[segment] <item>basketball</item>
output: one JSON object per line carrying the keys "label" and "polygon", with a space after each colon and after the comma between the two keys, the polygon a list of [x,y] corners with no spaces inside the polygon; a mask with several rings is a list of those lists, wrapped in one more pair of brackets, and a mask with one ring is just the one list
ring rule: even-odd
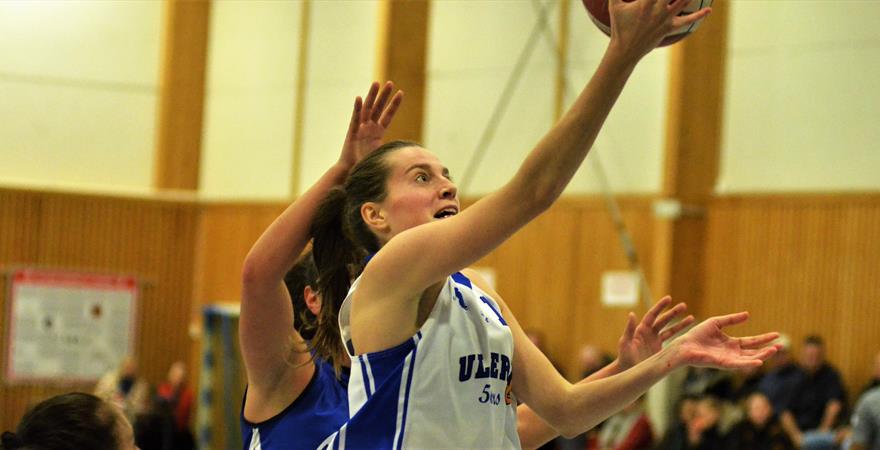
{"label": "basketball", "polygon": [[[590,18],[597,27],[609,37],[611,33],[610,16],[608,8],[608,0],[582,0],[589,14]],[[702,19],[692,24],[674,30],[668,34],[661,42],[658,46],[666,46],[674,43],[684,38],[696,29],[702,21]],[[702,8],[711,6],[713,0],[693,0],[684,10],[680,15],[685,15],[697,11]]]}

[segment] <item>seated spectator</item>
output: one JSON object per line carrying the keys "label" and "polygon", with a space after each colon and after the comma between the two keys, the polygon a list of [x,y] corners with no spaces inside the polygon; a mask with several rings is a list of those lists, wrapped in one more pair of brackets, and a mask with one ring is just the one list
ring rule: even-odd
{"label": "seated spectator", "polygon": [[683,426],[679,425],[674,428],[670,428],[661,443],[657,446],[655,450],[715,450],[722,449],[726,446],[725,435],[719,430],[719,420],[721,416],[721,402],[716,398],[709,396],[697,399],[691,408],[684,402],[680,411]]}
{"label": "seated spectator", "polygon": [[852,419],[852,432],[849,450],[880,450],[880,387],[875,387],[860,397]]}
{"label": "seated spectator", "polygon": [[38,404],[26,413],[19,424],[15,433],[5,431],[0,438],[3,450],[84,450],[136,450],[131,425],[118,408],[93,395],[82,393],[70,393],[53,397]]}
{"label": "seated spectator", "polygon": [[700,399],[697,403],[692,420],[688,423],[687,430],[687,444],[685,449],[690,450],[716,450],[725,447],[725,435],[719,430],[719,420],[721,417],[721,403],[717,398],[709,396]]}
{"label": "seated spectator", "polygon": [[767,372],[758,384],[758,390],[764,394],[770,401],[775,414],[780,414],[787,409],[790,400],[793,392],[804,375],[791,357],[791,342],[789,337],[785,335],[780,335],[776,342],[781,348],[766,362],[769,367]]}
{"label": "seated spectator", "polygon": [[739,403],[744,401],[754,393],[759,391],[759,385],[764,376],[762,371],[762,367],[750,367],[744,369],[733,371],[733,376],[732,383],[733,387],[730,400],[735,403]]}
{"label": "seated spectator", "polygon": [[127,357],[122,362],[119,368],[104,375],[97,384],[94,391],[94,395],[120,408],[126,416],[129,421],[133,423],[138,415],[143,413],[149,408],[150,388],[147,382],[140,378],[137,373],[137,363],[133,358]]}
{"label": "seated spectator", "polygon": [[181,360],[171,364],[167,377],[167,381],[159,385],[157,392],[158,397],[163,401],[173,417],[173,426],[172,441],[174,450],[191,450],[194,446],[194,439],[190,427],[190,423],[194,398],[194,391],[186,384],[186,366]]}
{"label": "seated spectator", "polygon": [[579,377],[578,379],[582,379],[587,377],[609,364],[613,361],[613,357],[604,352],[594,345],[586,344],[579,350],[577,362]]}
{"label": "seated spectator", "polygon": [[685,395],[696,396],[700,397],[709,396],[727,400],[731,399],[733,388],[730,372],[713,368],[695,367],[690,367],[683,383],[682,389]]}
{"label": "seated spectator", "polygon": [[730,433],[728,439],[730,450],[794,450],[794,446],[783,429],[779,420],[772,411],[772,406],[766,396],[758,391],[748,397],[746,401],[746,418],[733,428]]}
{"label": "seated spectator", "polygon": [[639,398],[619,412],[605,421],[604,425],[598,435],[595,450],[632,450],[649,449],[653,444],[653,435],[650,422],[642,407],[642,398]]}
{"label": "seated spectator", "polygon": [[833,449],[836,445],[836,437],[834,429],[842,415],[846,399],[840,375],[834,368],[825,361],[824,346],[822,339],[818,336],[813,335],[805,338],[801,353],[800,364],[803,375],[800,381],[793,391],[791,399],[786,409],[782,414],[782,424],[794,443],[805,450]]}
{"label": "seated spectator", "polygon": [[688,424],[692,421],[695,414],[698,399],[694,397],[685,396],[678,402],[677,411],[677,416],[666,431],[655,449],[661,450],[685,449],[687,444],[687,436]]}

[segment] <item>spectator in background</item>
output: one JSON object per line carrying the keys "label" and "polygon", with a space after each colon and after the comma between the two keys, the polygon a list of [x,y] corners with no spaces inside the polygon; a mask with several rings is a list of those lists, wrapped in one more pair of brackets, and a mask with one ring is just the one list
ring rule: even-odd
{"label": "spectator in background", "polygon": [[605,421],[603,426],[598,435],[595,450],[631,450],[650,449],[653,444],[653,434],[650,422],[642,407],[644,397],[641,397]]}
{"label": "spectator in background", "polygon": [[733,390],[733,383],[729,371],[723,371],[715,368],[699,367],[689,367],[686,377],[683,383],[682,390],[685,395],[701,397],[710,396],[727,400],[731,399]]}
{"label": "spectator in background", "polygon": [[796,445],[806,450],[832,449],[836,447],[834,429],[845,407],[846,398],[840,375],[826,360],[823,340],[818,335],[812,335],[805,338],[801,352],[800,365],[803,375],[794,389],[789,403],[782,415],[782,425]]}
{"label": "spectator in background", "polygon": [[707,396],[696,400],[692,407],[683,403],[681,412],[683,425],[675,429],[671,428],[656,450],[718,450],[726,447],[725,437],[719,428],[719,420],[721,416],[721,404],[717,398]]}
{"label": "spectator in background", "polygon": [[880,387],[876,387],[863,394],[859,400],[852,418],[852,430],[850,450],[880,450]]}
{"label": "spectator in background", "polygon": [[734,427],[731,431],[728,438],[729,444],[729,450],[794,450],[794,446],[783,429],[779,420],[774,413],[772,406],[766,396],[758,391],[748,396],[746,400],[746,418]]}
{"label": "spectator in background", "polygon": [[128,420],[133,423],[137,416],[147,411],[149,406],[150,394],[149,384],[138,376],[138,369],[137,362],[131,357],[126,357],[117,369],[106,374],[100,379],[94,390],[94,395],[120,408]]}
{"label": "spectator in background", "polygon": [[192,389],[186,382],[186,365],[181,361],[177,361],[170,366],[166,381],[158,386],[157,394],[173,417],[173,424],[172,441],[174,450],[190,450],[194,448],[194,439],[190,427],[191,416],[194,399],[194,393]]}
{"label": "spectator in background", "polygon": [[797,366],[791,355],[791,339],[782,333],[776,342],[780,347],[776,354],[768,360],[769,370],[760,381],[757,389],[768,398],[773,408],[775,414],[780,414],[787,409],[791,396],[804,374]]}
{"label": "spectator in background", "polygon": [[612,357],[595,346],[590,344],[586,344],[578,351],[578,359],[579,379],[585,378],[614,361]]}
{"label": "spectator in background", "polygon": [[657,450],[665,450],[682,449],[686,448],[688,424],[693,420],[695,413],[698,399],[694,397],[686,396],[680,399],[676,408],[678,415],[665,432],[661,441],[655,448]]}
{"label": "spectator in background", "polygon": [[759,385],[764,375],[761,367],[752,367],[734,371],[733,372],[731,401],[738,403],[745,401],[754,393],[759,391]]}
{"label": "spectator in background", "polygon": [[136,450],[131,425],[118,408],[93,395],[82,393],[70,393],[53,397],[36,405],[26,413],[19,424],[15,433],[5,431],[0,439],[4,450],[26,449],[31,450]]}

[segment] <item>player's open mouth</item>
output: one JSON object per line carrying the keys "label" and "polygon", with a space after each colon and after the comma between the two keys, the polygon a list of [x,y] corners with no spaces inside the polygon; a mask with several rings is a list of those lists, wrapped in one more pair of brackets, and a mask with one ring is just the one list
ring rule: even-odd
{"label": "player's open mouth", "polygon": [[458,208],[454,207],[448,207],[441,210],[434,215],[434,218],[438,219],[442,219],[454,216],[458,213]]}

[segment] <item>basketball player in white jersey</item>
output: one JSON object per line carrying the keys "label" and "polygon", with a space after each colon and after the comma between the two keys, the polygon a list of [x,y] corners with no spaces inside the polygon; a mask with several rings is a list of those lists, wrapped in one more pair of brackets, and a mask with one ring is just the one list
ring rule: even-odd
{"label": "basketball player in white jersey", "polygon": [[[527,338],[503,300],[475,274],[459,272],[491,251],[553,203],[577,171],[636,63],[660,42],[667,32],[705,17],[707,9],[679,17],[688,0],[612,0],[609,6],[612,19],[612,38],[595,74],[564,117],[534,148],[510,183],[461,212],[456,189],[447,170],[434,155],[414,143],[389,142],[356,165],[343,186],[333,189],[320,207],[313,222],[314,254],[319,271],[319,287],[325,302],[343,302],[340,312],[340,328],[353,364],[349,390],[350,420],[320,448],[403,448],[408,447],[517,448],[515,399],[521,399],[564,436],[585,431],[631,402],[674,368],[690,365],[733,368],[758,366],[777,350],[768,344],[777,336],[773,333],[745,338],[730,338],[722,328],[747,320],[747,313],[711,318],[670,343],[668,347],[623,373],[589,383],[569,384]],[[361,276],[349,287],[353,268],[364,265]]]}
{"label": "basketball player in white jersey", "polygon": [[[344,180],[343,171],[334,166],[318,183],[280,215],[252,248],[244,264],[243,295],[240,335],[249,382],[241,417],[242,434],[245,449],[313,448],[348,420],[347,367],[350,363],[339,338],[337,319],[338,308],[323,308],[310,258],[301,259],[296,265],[296,271],[283,274],[306,245],[309,228],[317,201],[332,186]],[[669,309],[670,300],[666,297],[648,311],[637,327],[633,314],[620,340],[618,359],[594,376],[599,378],[631,366],[659,350],[661,343],[692,323],[693,317],[689,316],[672,326],[666,327],[686,310],[683,303]],[[393,86],[389,81],[379,90],[379,83],[373,83],[364,101],[356,100],[339,164],[352,159],[360,160],[377,146],[402,101],[402,93],[393,94]],[[520,438],[528,446],[539,446],[559,434],[541,420],[524,404],[520,409]],[[278,380],[287,380],[271,389],[265,389],[264,373],[275,373]],[[302,345],[304,336],[310,341],[311,355]],[[305,314],[306,308],[312,313],[311,318]]]}

